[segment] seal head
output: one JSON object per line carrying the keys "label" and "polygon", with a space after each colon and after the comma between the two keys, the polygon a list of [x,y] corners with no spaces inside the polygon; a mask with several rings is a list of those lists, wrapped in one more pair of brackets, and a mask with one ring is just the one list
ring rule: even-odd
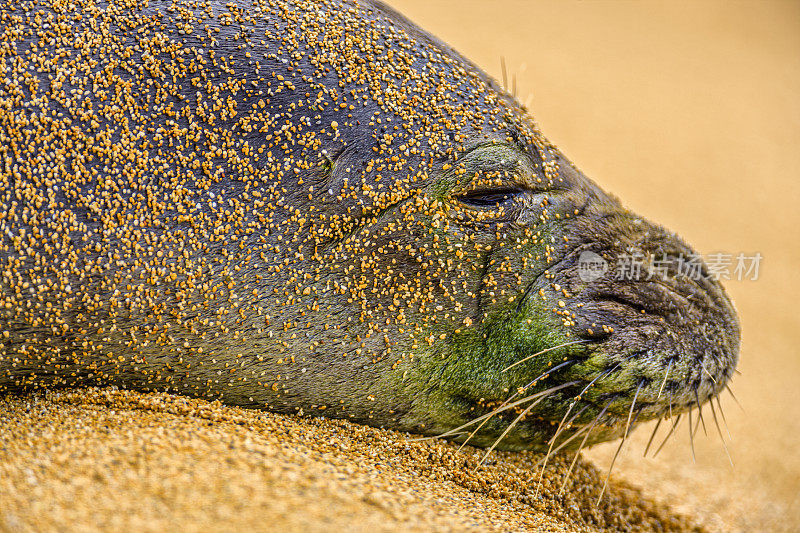
{"label": "seal head", "polygon": [[[510,449],[541,449],[584,432],[590,443],[619,436],[633,416],[638,422],[688,410],[716,395],[730,377],[738,357],[739,327],[731,302],[700,261],[691,273],[680,263],[696,255],[679,237],[633,214],[588,179],[542,136],[522,106],[467,60],[386,7],[366,0],[194,2],[78,2],[69,6],[32,0],[16,7],[0,4],[0,57],[5,73],[0,105],[0,390],[20,391],[43,387],[101,385],[176,392],[277,411],[346,418],[373,425],[455,438]],[[636,257],[639,274],[618,276],[622,257]]]}

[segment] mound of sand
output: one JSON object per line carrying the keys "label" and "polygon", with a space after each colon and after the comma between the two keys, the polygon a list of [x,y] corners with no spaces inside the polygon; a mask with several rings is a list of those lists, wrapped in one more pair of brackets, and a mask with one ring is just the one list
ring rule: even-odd
{"label": "mound of sand", "polygon": [[693,524],[642,498],[637,490],[613,482],[599,505],[595,506],[605,476],[583,460],[578,461],[562,495],[558,493],[572,457],[557,457],[547,468],[537,495],[539,455],[526,453],[494,453],[484,466],[477,467],[484,451],[437,441],[410,441],[408,435],[332,420],[300,418],[238,408],[177,396],[94,389],[0,399],[0,529],[27,531],[68,530],[249,530],[312,531],[345,529],[349,531],[437,530],[508,531],[685,530]]}

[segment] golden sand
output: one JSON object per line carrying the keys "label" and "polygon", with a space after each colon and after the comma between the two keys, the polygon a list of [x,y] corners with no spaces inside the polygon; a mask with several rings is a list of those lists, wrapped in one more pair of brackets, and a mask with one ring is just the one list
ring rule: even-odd
{"label": "golden sand", "polygon": [[93,389],[1,400],[0,408],[0,529],[28,531],[95,530],[162,530],[379,531],[593,531],[606,529],[685,530],[690,522],[644,500],[636,490],[614,483],[599,506],[595,506],[604,478],[593,466],[579,460],[562,496],[558,495],[570,459],[559,457],[547,469],[537,496],[539,455],[524,453],[496,453],[482,467],[477,465],[485,452],[437,441],[410,442],[408,435],[337,421],[284,416],[176,396]]}

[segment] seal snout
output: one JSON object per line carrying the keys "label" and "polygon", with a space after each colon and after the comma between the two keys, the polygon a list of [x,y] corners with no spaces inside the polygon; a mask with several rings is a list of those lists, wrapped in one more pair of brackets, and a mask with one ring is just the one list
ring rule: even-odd
{"label": "seal snout", "polygon": [[641,420],[659,416],[668,410],[679,412],[705,402],[719,392],[730,378],[737,364],[739,345],[739,325],[735,310],[720,283],[712,277],[699,255],[674,234],[630,214],[624,212],[595,222],[591,235],[583,234],[584,252],[568,254],[566,261],[578,259],[574,266],[562,267],[562,284],[574,293],[574,318],[571,325],[573,334],[592,343],[592,356],[584,363],[585,368],[616,366],[617,379],[598,380],[595,388],[606,393],[622,393],[628,405],[635,396]]}

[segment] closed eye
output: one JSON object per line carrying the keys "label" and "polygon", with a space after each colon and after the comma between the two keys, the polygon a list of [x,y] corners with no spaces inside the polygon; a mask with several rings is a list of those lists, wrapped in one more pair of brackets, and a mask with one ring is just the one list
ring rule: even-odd
{"label": "closed eye", "polygon": [[481,208],[498,206],[504,204],[522,194],[521,190],[514,188],[508,188],[506,189],[497,189],[477,190],[461,195],[455,197],[458,201],[469,206]]}

